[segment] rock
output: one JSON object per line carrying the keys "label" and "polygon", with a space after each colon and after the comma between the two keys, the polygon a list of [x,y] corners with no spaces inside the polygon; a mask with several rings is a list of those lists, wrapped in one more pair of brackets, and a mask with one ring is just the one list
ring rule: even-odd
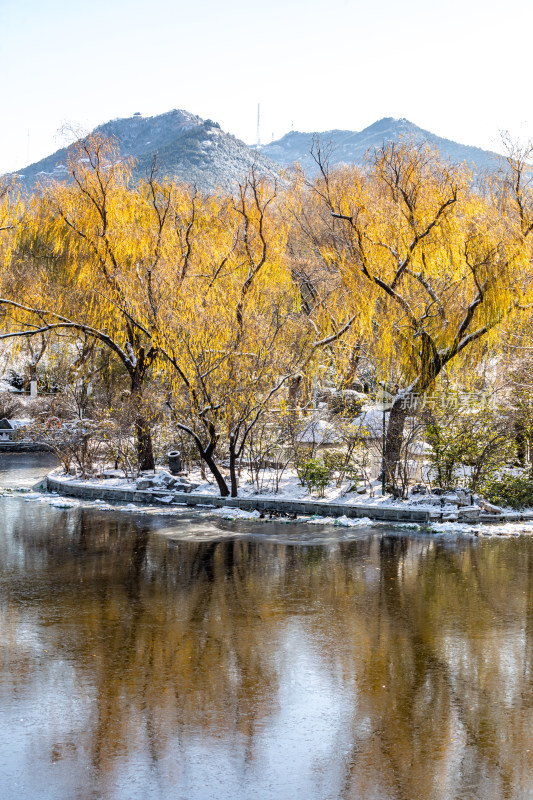
{"label": "rock", "polygon": [[367,488],[364,486],[360,486],[362,487],[358,487],[356,491],[358,495],[366,494],[367,492]]}
{"label": "rock", "polygon": [[167,504],[172,503],[174,499],[173,495],[169,493],[164,493],[166,494],[162,494],[154,495],[155,499],[157,499],[158,502]]}
{"label": "rock", "polygon": [[471,519],[478,518],[480,514],[481,510],[478,506],[465,506],[460,508],[459,512],[459,519]]}
{"label": "rock", "polygon": [[454,492],[449,492],[441,495],[442,501],[446,504],[455,505],[459,505],[459,496]]}
{"label": "rock", "polygon": [[157,474],[153,480],[153,485],[163,486],[169,488],[173,487],[177,483],[177,479],[165,471],[164,471]]}
{"label": "rock", "polygon": [[442,502],[440,497],[436,497],[429,495],[418,498],[412,498],[411,502],[413,506],[414,505],[433,506],[438,507],[442,507]]}
{"label": "rock", "polygon": [[183,492],[190,493],[192,489],[192,485],[188,483],[178,482],[172,487],[174,492]]}
{"label": "rock", "polygon": [[457,489],[458,503],[458,507],[472,507],[472,494],[469,490],[465,489]]}
{"label": "rock", "polygon": [[489,513],[496,514],[500,514],[504,512],[501,507],[492,504],[482,499],[481,503],[481,507],[484,512]]}
{"label": "rock", "polygon": [[472,507],[472,503],[470,499],[470,497],[466,498],[459,498],[457,504],[459,508],[467,508]]}
{"label": "rock", "polygon": [[469,490],[458,488],[457,490],[443,493],[442,496],[444,503],[452,505],[456,505],[459,507],[472,507],[472,495]]}
{"label": "rock", "polygon": [[139,478],[136,482],[136,490],[146,490],[153,487],[154,483],[153,484],[153,479],[149,478]]}

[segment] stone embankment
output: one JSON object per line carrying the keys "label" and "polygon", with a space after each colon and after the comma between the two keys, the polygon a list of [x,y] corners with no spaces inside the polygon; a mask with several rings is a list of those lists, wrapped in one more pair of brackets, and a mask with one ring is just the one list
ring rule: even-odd
{"label": "stone embankment", "polygon": [[[196,484],[186,486],[187,491],[178,491],[181,487],[180,479],[171,489],[163,484],[148,480],[146,489],[141,478],[137,486],[127,487],[101,484],[62,477],[53,472],[47,475],[45,488],[49,491],[76,498],[124,503],[136,503],[146,505],[217,507],[237,508],[242,510],[303,516],[311,516],[363,518],[386,522],[411,522],[419,524],[450,521],[470,523],[501,523],[527,521],[533,521],[533,511],[488,513],[476,506],[457,507],[452,515],[448,509],[436,506],[423,508],[409,503],[393,505],[355,504],[354,505],[312,500],[296,500],[255,496],[233,498],[210,495],[194,491]],[[437,498],[428,499],[428,506]]]}
{"label": "stone embankment", "polygon": [[143,504],[200,506],[205,507],[224,507],[237,508],[248,511],[276,512],[301,516],[312,516],[362,518],[367,517],[371,519],[387,522],[408,522],[423,523],[440,518],[425,510],[408,507],[398,507],[367,505],[350,505],[316,501],[286,500],[272,498],[252,497],[225,498],[201,493],[189,492],[156,493],[152,491],[130,488],[99,485],[94,483],[70,480],[51,473],[47,477],[47,490],[78,498]]}
{"label": "stone embankment", "polygon": [[53,452],[52,448],[46,444],[38,442],[12,441],[2,441],[0,444],[0,453],[26,453],[49,452]]}

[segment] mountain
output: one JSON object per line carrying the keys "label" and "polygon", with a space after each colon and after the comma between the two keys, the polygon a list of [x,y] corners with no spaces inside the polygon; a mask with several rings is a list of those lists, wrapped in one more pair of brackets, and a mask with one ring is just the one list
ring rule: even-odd
{"label": "mountain", "polygon": [[[234,189],[249,173],[254,164],[259,174],[274,177],[279,174],[279,167],[261,153],[254,150],[235,137],[222,131],[218,124],[182,110],[173,110],[155,117],[145,117],[137,113],[130,118],[116,119],[99,126],[93,132],[116,138],[122,156],[132,156],[135,161],[134,175],[144,177],[156,157],[161,175],[175,177],[181,181],[198,186],[202,191],[211,192],[218,188]],[[16,173],[26,188],[31,189],[51,178],[64,179],[67,174],[69,148],[62,148],[53,154],[21,170]]]}
{"label": "mountain", "polygon": [[[310,153],[316,136],[320,141],[321,147],[329,153],[330,166],[343,163],[362,163],[366,152],[389,142],[398,142],[401,138],[420,143],[426,143],[437,148],[444,159],[474,167],[476,172],[495,170],[501,157],[496,154],[474,147],[459,144],[422,129],[405,119],[383,118],[359,132],[335,130],[318,133],[290,132],[278,140],[263,146],[250,147],[232,135],[224,132],[216,122],[205,120],[184,110],[173,110],[157,116],[145,117],[138,113],[128,118],[116,119],[97,127],[94,132],[117,138],[121,156],[132,156],[135,161],[134,174],[138,177],[145,176],[155,157],[161,174],[198,186],[202,191],[211,192],[217,188],[234,189],[247,176],[254,164],[259,174],[274,177],[279,175],[280,169],[289,167],[298,162],[310,176],[317,173],[317,167]],[[31,189],[50,178],[66,178],[69,149],[62,148],[50,156],[17,172],[23,186]]]}
{"label": "mountain", "polygon": [[362,163],[366,152],[382,145],[402,140],[409,140],[418,144],[425,143],[437,148],[442,158],[456,164],[465,163],[477,172],[494,170],[502,159],[498,154],[476,147],[464,145],[438,136],[417,126],[406,119],[398,119],[387,117],[374,123],[360,132],[337,130],[313,133],[290,132],[278,140],[260,147],[261,153],[273,161],[286,168],[298,163],[309,175],[317,174],[317,166],[310,153],[314,141],[318,138],[322,149],[329,154],[329,164],[332,166],[343,163]]}

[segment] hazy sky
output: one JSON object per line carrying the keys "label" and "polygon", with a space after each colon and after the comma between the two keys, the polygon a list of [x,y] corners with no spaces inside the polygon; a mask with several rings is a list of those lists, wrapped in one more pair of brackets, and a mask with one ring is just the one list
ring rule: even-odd
{"label": "hazy sky", "polygon": [[84,3],[61,0],[0,0],[0,80],[2,107],[0,134],[0,173],[19,168],[48,155],[62,144],[57,131],[64,122],[90,129],[112,118],[130,116],[137,111],[149,116],[178,107],[219,122],[222,128],[251,144],[256,138],[257,103],[261,102],[261,138],[264,143],[291,130],[361,129],[384,116],[405,117],[438,135],[496,150],[502,128],[523,139],[533,137],[530,46],[533,24],[532,0],[436,0],[383,0],[374,3],[357,0],[225,0],[173,0],[88,0]]}

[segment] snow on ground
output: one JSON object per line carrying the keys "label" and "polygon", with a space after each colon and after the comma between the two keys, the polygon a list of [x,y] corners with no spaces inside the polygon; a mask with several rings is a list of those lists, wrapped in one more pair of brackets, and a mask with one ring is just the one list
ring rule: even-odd
{"label": "snow on ground", "polygon": [[[290,501],[297,500],[340,504],[350,506],[362,505],[367,506],[412,506],[422,510],[434,510],[434,504],[425,501],[423,496],[417,497],[411,501],[399,501],[387,494],[382,496],[380,483],[375,480],[370,488],[367,484],[365,493],[348,492],[349,485],[345,484],[339,487],[332,485],[326,487],[323,497],[317,493],[311,493],[301,484],[295,471],[285,471],[276,488],[274,470],[265,470],[263,479],[258,486],[251,478],[247,472],[243,470],[240,483],[238,496],[242,498],[267,499],[274,499],[282,501]],[[110,477],[82,481],[79,477],[69,476],[56,472],[57,477],[75,484],[83,483],[91,486],[119,488],[123,489],[134,488],[136,482],[127,480],[116,472]],[[198,485],[194,489],[194,494],[204,494],[208,498],[213,496],[220,497],[219,490],[215,482],[203,479],[199,470],[194,470],[188,476],[188,480]],[[438,507],[440,511],[453,513],[455,506]],[[166,470],[157,470],[157,476],[164,474]],[[152,473],[147,473],[147,477],[151,477]],[[112,475],[110,470],[106,475]]]}
{"label": "snow on ground", "polygon": [[65,497],[58,496],[47,500],[48,504],[53,507],[60,508],[77,508],[81,504],[77,501],[65,498]]}
{"label": "snow on ground", "polygon": [[533,535],[533,521],[529,522],[525,521],[523,522],[514,522],[485,524],[481,523],[477,524],[453,522],[432,522],[428,526],[431,531],[435,533],[458,533],[477,536],[481,535],[486,536],[508,536],[529,535]]}
{"label": "snow on ground", "polygon": [[[259,500],[300,501],[318,502],[322,504],[330,503],[350,507],[364,506],[369,508],[373,507],[410,508],[423,511],[436,512],[452,522],[457,513],[457,504],[430,495],[414,494],[407,500],[399,500],[387,494],[382,495],[380,481],[373,481],[371,485],[366,484],[366,493],[348,492],[349,484],[338,486],[332,484],[327,486],[323,496],[316,493],[310,493],[305,486],[301,485],[298,476],[294,470],[285,470],[277,485],[277,492],[274,470],[264,470],[261,482],[257,485],[246,470],[242,470],[238,498],[251,498]],[[135,481],[128,481],[117,471],[108,470],[105,478],[91,479],[83,482],[77,477],[64,475],[56,471],[57,478],[77,484],[83,483],[90,486],[130,489],[135,487]],[[219,489],[214,481],[204,480],[199,470],[195,470],[186,477],[195,485],[193,491],[195,495],[200,494],[205,495],[207,504],[210,497],[220,497]],[[157,490],[166,490],[163,479],[170,476],[166,470],[160,468],[156,471],[157,483]],[[160,502],[167,502],[175,507],[170,494],[167,500],[160,497]],[[153,477],[153,473],[146,473],[146,477]],[[453,493],[447,496],[453,498]]]}

